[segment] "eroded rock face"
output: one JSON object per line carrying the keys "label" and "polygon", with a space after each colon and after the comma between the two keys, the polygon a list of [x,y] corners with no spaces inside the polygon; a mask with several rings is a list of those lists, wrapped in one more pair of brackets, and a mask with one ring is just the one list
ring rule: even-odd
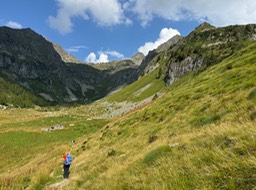
{"label": "eroded rock face", "polygon": [[199,67],[201,67],[203,63],[203,60],[201,59],[195,59],[195,60],[190,57],[187,57],[179,63],[172,62],[170,63],[169,64],[167,75],[166,85],[171,85],[174,81],[183,75],[191,71],[193,71]]}

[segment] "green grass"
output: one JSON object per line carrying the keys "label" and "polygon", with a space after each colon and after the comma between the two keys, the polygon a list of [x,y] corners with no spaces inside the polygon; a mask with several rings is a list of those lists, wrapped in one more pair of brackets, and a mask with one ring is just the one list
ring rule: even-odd
{"label": "green grass", "polygon": [[[137,81],[127,86],[120,91],[117,92],[108,97],[106,100],[111,101],[122,102],[127,101],[134,102],[138,102],[143,100],[151,96],[153,96],[157,93],[162,91],[163,90],[165,86],[164,81],[160,80],[156,80],[157,74],[158,71],[156,70],[154,71],[148,75],[144,76]],[[141,92],[139,91],[144,88],[143,87],[147,86],[148,85],[150,86]]]}
{"label": "green grass", "polygon": [[[3,177],[0,181],[0,189],[21,189],[27,186],[31,186],[30,189],[43,189],[45,184],[49,183],[49,181],[56,181],[56,179],[48,175],[53,172],[56,176],[60,176],[62,172],[56,166],[56,161],[61,162],[60,155],[67,150],[71,151],[73,155],[76,155],[76,144],[72,144],[72,140],[78,141],[82,136],[89,135],[98,131],[106,124],[107,120],[88,120],[83,117],[75,115],[61,115],[60,116],[50,117],[46,117],[38,119],[29,118],[29,121],[16,121],[0,124],[1,131],[0,134],[0,148],[6,157],[0,162],[0,176],[3,175]],[[43,128],[49,128],[56,125],[64,125],[64,130],[45,132],[40,131]],[[40,168],[38,168],[37,164],[33,164],[33,162],[39,162]]]}
{"label": "green grass", "polygon": [[42,128],[48,128],[52,127],[56,125],[63,125],[64,127],[64,131],[66,131],[70,133],[74,133],[74,137],[77,136],[76,133],[81,134],[87,134],[95,132],[100,129],[100,127],[104,126],[107,121],[101,119],[93,120],[87,120],[82,116],[68,114],[70,115],[62,115],[53,117],[49,116],[50,117],[43,118],[27,121],[23,121],[12,123],[6,124],[2,126],[1,125],[1,129],[5,129],[10,128],[18,130],[24,129],[33,130],[38,132],[39,131],[40,132]]}
{"label": "green grass", "polygon": [[[197,136],[197,138],[192,139],[185,143],[172,148],[158,148],[147,153],[142,162],[138,161],[128,167],[127,171],[124,173],[121,172],[116,176],[114,188],[119,188],[124,189],[128,188],[139,189],[252,189],[256,186],[255,175],[255,158],[252,153],[254,152],[255,139],[250,136],[252,131],[248,132],[245,130],[252,130],[254,126],[248,126],[237,129],[227,129],[220,131],[223,133],[217,133],[214,129],[204,131],[208,136]],[[111,185],[108,182],[106,186]],[[163,145],[163,147],[167,147],[167,145]],[[145,162],[148,164],[145,166]]]}
{"label": "green grass", "polygon": [[146,154],[143,160],[144,163],[149,166],[154,166],[154,165],[157,161],[157,159],[161,157],[170,155],[171,153],[171,148],[167,145],[163,145],[165,146],[162,146],[154,150],[153,150]]}
{"label": "green grass", "polygon": [[[53,147],[57,147],[61,145],[66,145],[72,147],[71,141],[76,139],[87,134],[93,133],[99,130],[104,125],[104,121],[94,121],[86,122],[86,121],[82,124],[78,124],[72,128],[70,127],[60,131],[42,132],[39,128],[37,132],[31,132],[22,130],[18,130],[9,132],[0,133],[0,141],[1,147],[0,145],[1,150],[8,156],[0,164],[0,168],[1,168],[0,172],[3,172],[7,167],[11,167],[16,166],[17,163],[22,164],[20,165],[26,164],[27,160],[32,160],[41,152],[49,152]],[[36,127],[31,125],[30,125],[30,127]]]}
{"label": "green grass", "polygon": [[[124,151],[123,156],[114,156],[106,159],[106,153],[101,155],[97,162],[81,155],[85,160],[84,167],[88,166],[86,162],[94,163],[92,167],[87,168],[88,172],[82,173],[81,170],[77,170],[80,182],[80,187],[87,189],[93,188],[98,189],[104,188],[109,189],[253,189],[256,185],[255,166],[256,162],[255,151],[255,121],[254,116],[256,111],[255,102],[256,66],[255,61],[256,45],[252,45],[220,63],[213,66],[201,73],[190,73],[174,83],[170,88],[168,93],[153,104],[113,123],[110,127],[100,133],[105,136],[99,141],[95,140],[92,142],[99,145],[101,152],[111,149]],[[154,142],[149,143],[148,139],[153,135],[158,137]],[[96,155],[95,148],[86,151]],[[82,184],[81,179],[87,179]],[[177,146],[168,146],[176,143]],[[96,174],[91,177],[90,173]]]}

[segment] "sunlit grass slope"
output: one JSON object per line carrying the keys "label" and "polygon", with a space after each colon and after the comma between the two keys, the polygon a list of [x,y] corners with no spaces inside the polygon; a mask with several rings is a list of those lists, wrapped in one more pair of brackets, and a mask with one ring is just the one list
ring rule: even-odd
{"label": "sunlit grass slope", "polygon": [[[78,110],[65,108],[58,111],[25,110],[15,109],[0,111],[0,149],[3,154],[0,164],[0,190],[18,189],[47,190],[64,189],[68,190],[85,189],[201,189],[253,189],[256,185],[256,84],[256,45],[252,45],[217,64],[200,73],[195,72],[186,75],[174,83],[165,91],[165,95],[158,98],[150,105],[139,108],[134,112],[112,120],[92,120],[89,115],[83,116]],[[164,85],[161,81],[156,79],[156,72],[142,78],[133,86],[129,86],[106,99],[113,101],[138,101],[156,94],[160,89],[164,89]],[[74,159],[69,180],[62,180],[62,161],[60,157],[67,149],[71,151]],[[41,128],[50,127],[58,124],[63,124],[65,129],[61,131],[41,132]],[[75,144],[70,143],[72,139],[76,140]],[[149,90],[155,85],[155,89]]]}
{"label": "sunlit grass slope", "polygon": [[157,70],[156,70],[151,73],[141,78],[135,82],[127,86],[121,90],[113,94],[106,99],[106,100],[110,101],[123,102],[127,101],[134,102],[138,102],[155,95],[156,94],[164,89],[165,85],[164,81],[162,80],[156,79],[157,77]]}
{"label": "sunlit grass slope", "polygon": [[220,63],[209,68],[200,74],[190,73],[173,84],[168,93],[153,104],[125,118],[119,119],[110,123],[98,132],[84,138],[84,142],[78,150],[79,153],[72,168],[72,176],[65,189],[252,189],[256,187],[256,127],[256,45],[252,45]]}
{"label": "sunlit grass slope", "polygon": [[[47,110],[47,112],[30,109],[10,109],[6,110],[0,110],[0,147],[2,158],[0,164],[0,190],[9,189],[17,190],[26,188],[31,189],[42,189],[48,183],[62,178],[61,173],[62,160],[60,156],[67,150],[73,152],[76,145],[72,144],[72,140],[77,140],[79,137],[93,133],[99,130],[106,124],[106,120],[86,120],[86,118],[71,113],[67,113],[67,109],[52,112]],[[42,131],[42,128],[50,128],[57,125],[65,126],[63,130],[59,130],[46,132]]]}

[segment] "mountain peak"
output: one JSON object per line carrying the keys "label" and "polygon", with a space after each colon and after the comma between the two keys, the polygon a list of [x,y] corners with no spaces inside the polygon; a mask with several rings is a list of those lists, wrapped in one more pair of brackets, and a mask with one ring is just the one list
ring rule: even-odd
{"label": "mountain peak", "polygon": [[0,27],[0,46],[2,49],[6,49],[9,53],[10,54],[18,56],[29,56],[35,58],[36,60],[42,62],[40,63],[51,64],[60,63],[61,61],[59,54],[53,49],[53,44],[48,41],[41,35],[29,28],[19,29],[15,29],[7,27]]}
{"label": "mountain peak", "polygon": [[136,65],[140,65],[143,60],[145,57],[143,53],[139,52],[137,53],[133,56],[130,58]]}
{"label": "mountain peak", "polygon": [[58,44],[57,44],[50,42],[52,43],[55,50],[60,56],[62,60],[62,61],[66,62],[79,63],[83,63],[83,62],[78,60],[72,55],[68,53]]}
{"label": "mountain peak", "polygon": [[158,53],[164,51],[168,50],[171,46],[175,44],[181,39],[183,38],[179,35],[176,35],[174,36],[164,43],[158,46],[156,50]]}
{"label": "mountain peak", "polygon": [[206,22],[203,22],[203,23],[199,25],[199,26],[195,28],[194,32],[203,32],[203,31],[215,29],[216,27]]}

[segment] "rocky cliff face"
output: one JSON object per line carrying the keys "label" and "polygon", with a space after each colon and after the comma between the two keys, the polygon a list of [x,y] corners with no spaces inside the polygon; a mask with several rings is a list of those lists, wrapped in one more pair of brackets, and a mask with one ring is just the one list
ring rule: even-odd
{"label": "rocky cliff face", "polygon": [[130,83],[137,79],[138,75],[136,69],[124,68],[112,73],[96,69],[86,64],[68,63],[68,61],[72,61],[72,59],[64,59],[63,56],[66,53],[58,53],[52,43],[47,40],[30,29],[25,29],[19,30],[6,27],[0,27],[0,75],[7,80],[18,84],[29,90],[35,94],[41,96],[50,101],[59,102],[89,102],[103,97],[116,87]]}
{"label": "rocky cliff face", "polygon": [[216,28],[212,26],[207,23],[203,23],[198,27],[190,34],[170,49],[168,51],[169,56],[169,60],[167,66],[165,79],[167,86],[171,84],[177,79],[188,72],[193,71],[197,69],[199,72],[205,69],[205,68],[221,61],[227,57],[230,56],[242,48],[255,41],[254,37],[256,33],[256,25],[229,26],[227,27]]}
{"label": "rocky cliff face", "polygon": [[140,74],[143,75],[147,74],[158,68],[161,63],[161,62],[165,62],[167,61],[166,59],[168,55],[166,55],[167,52],[171,47],[176,45],[183,37],[177,35],[175,36],[155,49],[149,52],[147,56],[143,59],[140,66],[139,71]]}

